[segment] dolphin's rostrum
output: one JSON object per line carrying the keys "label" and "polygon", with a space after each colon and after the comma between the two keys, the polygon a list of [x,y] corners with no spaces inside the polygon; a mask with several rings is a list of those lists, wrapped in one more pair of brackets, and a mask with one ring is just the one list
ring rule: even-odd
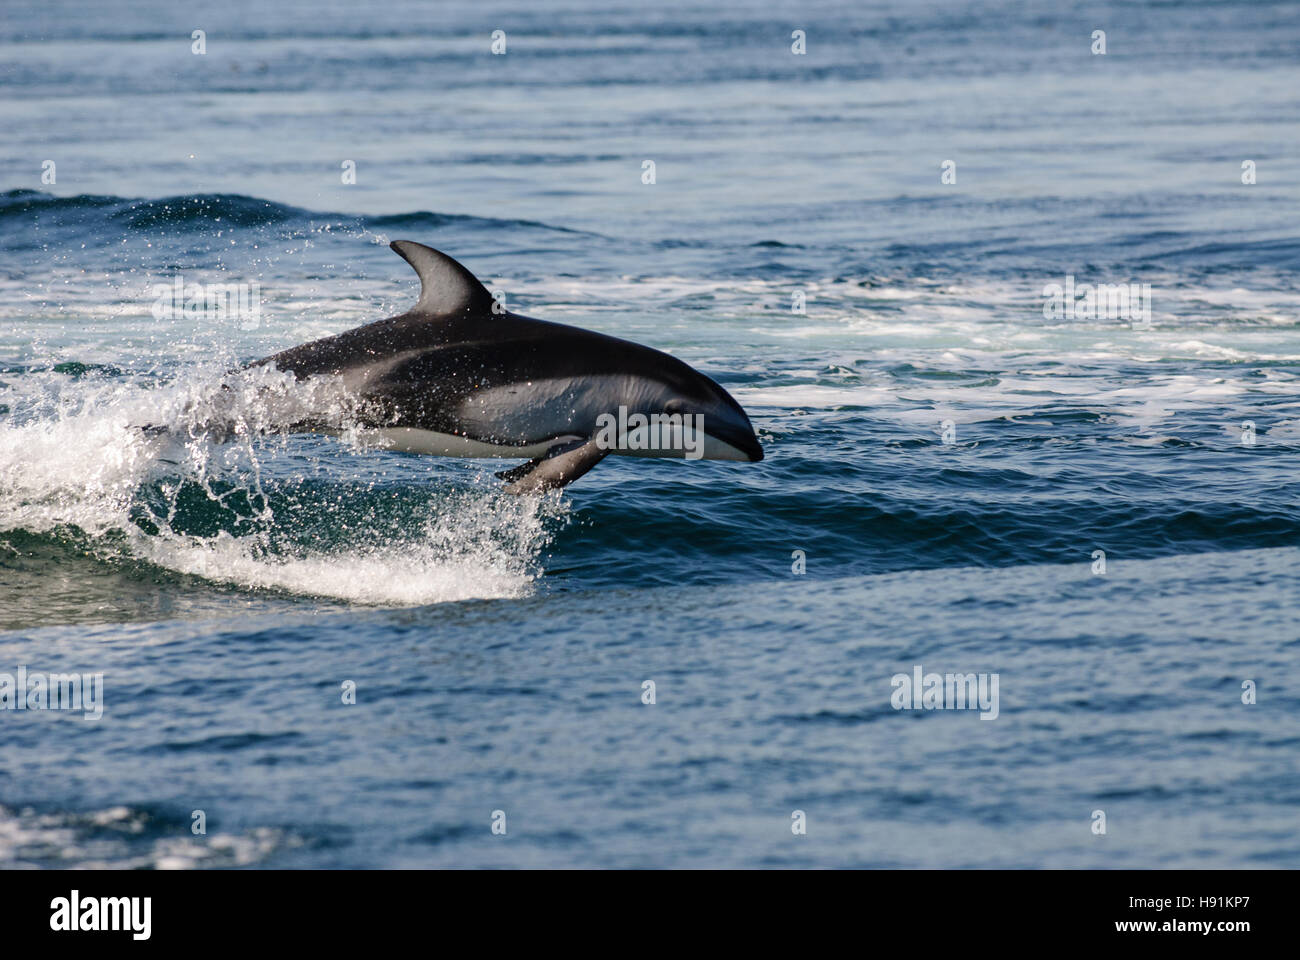
{"label": "dolphin's rostrum", "polygon": [[502,310],[485,287],[461,264],[439,251],[409,240],[389,245],[413,266],[421,281],[420,297],[412,311],[284,351],[256,363],[292,373],[296,379],[335,378],[355,403],[362,426],[378,431],[390,447],[411,452],[462,457],[527,457],[530,462],[501,474],[510,492],[531,492],[564,486],[583,475],[608,454],[760,461],[764,455],[746,413],[721,386],[676,358],[640,344],[562,324],[529,318]]}

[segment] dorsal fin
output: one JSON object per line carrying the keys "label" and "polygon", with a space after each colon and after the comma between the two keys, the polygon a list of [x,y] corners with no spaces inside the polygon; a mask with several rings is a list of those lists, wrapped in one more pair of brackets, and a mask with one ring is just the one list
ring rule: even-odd
{"label": "dorsal fin", "polygon": [[390,243],[390,247],[412,265],[420,279],[421,291],[415,311],[440,316],[461,314],[481,310],[490,310],[493,298],[489,292],[468,269],[449,256],[417,242],[401,240]]}

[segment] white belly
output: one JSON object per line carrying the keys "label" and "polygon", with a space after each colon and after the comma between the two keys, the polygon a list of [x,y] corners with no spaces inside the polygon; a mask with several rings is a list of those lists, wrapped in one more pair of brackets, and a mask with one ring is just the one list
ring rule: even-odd
{"label": "white belly", "polygon": [[573,436],[550,438],[544,441],[524,446],[513,446],[493,444],[460,436],[413,428],[395,427],[364,431],[360,436],[363,441],[373,440],[376,446],[399,451],[429,455],[472,458],[534,458],[542,456],[557,443],[566,442],[580,438]]}

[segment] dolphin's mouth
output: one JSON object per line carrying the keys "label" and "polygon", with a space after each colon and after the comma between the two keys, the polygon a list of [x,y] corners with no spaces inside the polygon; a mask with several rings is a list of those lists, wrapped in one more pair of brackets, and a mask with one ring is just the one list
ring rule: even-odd
{"label": "dolphin's mouth", "polygon": [[[735,425],[724,422],[706,423],[706,455],[711,459],[726,459],[753,462],[758,462],[764,460],[764,453],[762,447],[750,426]],[[707,440],[713,440],[716,444],[708,444]],[[714,446],[713,450],[707,449]]]}

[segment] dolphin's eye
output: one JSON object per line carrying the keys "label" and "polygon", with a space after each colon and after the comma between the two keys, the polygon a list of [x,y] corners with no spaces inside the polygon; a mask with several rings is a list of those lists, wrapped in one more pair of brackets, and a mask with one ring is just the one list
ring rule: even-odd
{"label": "dolphin's eye", "polygon": [[664,405],[664,412],[671,414],[681,412],[685,412],[687,406],[685,401],[679,398],[675,398],[668,401]]}

